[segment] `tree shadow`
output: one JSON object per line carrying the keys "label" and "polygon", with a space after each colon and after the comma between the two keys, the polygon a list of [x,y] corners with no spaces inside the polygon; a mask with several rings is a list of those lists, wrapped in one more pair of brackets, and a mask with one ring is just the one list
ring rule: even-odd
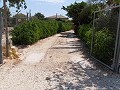
{"label": "tree shadow", "polygon": [[19,49],[23,49],[28,47],[30,45],[15,45],[15,47],[17,47]]}
{"label": "tree shadow", "polygon": [[[74,51],[71,51],[67,54],[72,54],[78,52],[83,52],[79,54],[83,54],[82,59],[81,61],[75,62],[71,61],[63,63],[63,65],[62,69],[63,71],[59,70],[55,71],[51,77],[52,79],[50,83],[52,84],[53,82],[56,83],[54,87],[51,87],[51,90],[120,90],[120,74],[117,74],[113,72],[109,69],[98,62],[92,58],[91,58],[89,54],[89,50],[86,48],[85,43],[84,43],[80,40],[74,40],[76,41],[71,41],[67,43],[68,45],[68,47],[54,47],[51,49],[74,49]],[[69,37],[66,35],[70,33],[68,33],[62,33],[64,34],[67,39]]]}
{"label": "tree shadow", "polygon": [[85,89],[90,90],[88,89],[93,90],[119,90],[120,88],[120,75],[112,72],[112,71],[109,70],[105,67],[96,62],[90,62],[94,64],[94,68],[89,67],[89,66],[85,68],[83,68],[80,64],[80,62],[75,63],[73,62],[67,62],[64,68],[65,68],[65,71],[64,72],[58,71],[54,74],[52,78],[53,78],[51,82],[53,81],[57,83],[57,85],[53,88],[56,90],[87,90]]}
{"label": "tree shadow", "polygon": [[59,34],[61,34],[62,35],[58,37],[69,38],[74,38],[78,37],[71,32],[63,32]]}

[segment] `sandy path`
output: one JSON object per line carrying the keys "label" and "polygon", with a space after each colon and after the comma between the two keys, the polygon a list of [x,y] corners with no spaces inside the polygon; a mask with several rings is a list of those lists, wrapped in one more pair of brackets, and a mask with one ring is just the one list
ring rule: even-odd
{"label": "sandy path", "polygon": [[99,90],[103,89],[107,90],[105,89],[112,90],[110,89],[116,90],[120,90],[120,75],[114,73],[109,70],[103,66],[91,59],[88,54],[87,50],[79,39],[77,39],[75,35],[74,36],[73,31],[68,31],[45,39],[40,41],[33,45],[23,49],[18,50],[22,52],[21,59],[22,59],[21,63],[16,65],[16,66],[10,68],[4,65],[5,66],[0,67],[0,90],[94,90],[99,89]]}

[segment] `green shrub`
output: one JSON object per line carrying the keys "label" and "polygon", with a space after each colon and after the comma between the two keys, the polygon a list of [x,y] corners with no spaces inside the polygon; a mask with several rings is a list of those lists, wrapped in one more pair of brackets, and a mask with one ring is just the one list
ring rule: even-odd
{"label": "green shrub", "polygon": [[51,20],[32,20],[34,21],[26,22],[20,25],[15,27],[13,31],[11,31],[12,38],[13,44],[22,45],[29,45],[34,43],[41,39],[51,36],[57,33],[58,31],[58,33],[62,31],[70,30],[71,25],[70,23],[68,24],[64,22],[61,22],[61,24],[57,21],[53,20],[55,21]]}
{"label": "green shrub", "polygon": [[[108,28],[104,28],[100,30],[98,31],[99,30],[94,30],[97,32],[94,32],[94,36],[93,47],[92,53],[94,57],[109,65],[111,65],[112,59],[114,55],[114,51],[115,43],[114,33],[107,29]],[[88,47],[89,49],[89,51],[91,46],[92,32],[92,28],[91,30],[90,25],[81,25],[78,31],[77,30],[77,35],[84,40],[84,41]]]}
{"label": "green shrub", "polygon": [[91,43],[92,35],[92,31],[91,28],[88,32],[87,30],[85,34],[85,39],[86,43],[89,48],[91,47]]}
{"label": "green shrub", "polygon": [[58,27],[59,25],[57,32],[58,33],[62,32],[63,30],[62,22],[59,22]]}
{"label": "green shrub", "polygon": [[36,24],[31,22],[28,23],[28,22],[25,23],[17,27],[15,27],[11,34],[12,34],[12,39],[14,44],[24,44],[25,45],[35,43],[39,38],[38,28]]}
{"label": "green shrub", "polygon": [[83,24],[85,25],[81,25],[77,31],[77,33],[78,37],[79,37],[83,40],[84,40],[86,44],[90,49],[91,38],[92,32],[91,34],[91,29],[89,24]]}
{"label": "green shrub", "polygon": [[114,51],[113,46],[112,46],[114,43],[113,35],[110,33],[108,29],[105,28],[101,30],[96,32],[95,34],[93,46],[93,55],[98,59],[106,63],[110,63],[110,61],[113,57]]}
{"label": "green shrub", "polygon": [[90,25],[88,24],[89,25],[84,24],[80,26],[78,32],[77,32],[79,36],[83,38],[84,39],[85,39],[84,36],[85,38],[85,33],[90,30]]}

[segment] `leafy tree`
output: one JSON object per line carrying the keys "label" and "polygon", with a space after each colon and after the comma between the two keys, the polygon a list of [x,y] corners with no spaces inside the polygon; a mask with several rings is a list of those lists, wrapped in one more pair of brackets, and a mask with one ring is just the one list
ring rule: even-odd
{"label": "leafy tree", "polygon": [[9,18],[11,15],[11,13],[8,7],[7,8],[7,17]]}
{"label": "leafy tree", "polygon": [[10,8],[11,7],[16,7],[17,9],[24,8],[26,9],[27,7],[25,1],[26,0],[7,0],[5,1],[9,1]]}
{"label": "leafy tree", "polygon": [[73,22],[75,26],[75,28],[76,30],[81,23],[82,25],[82,20],[80,16],[79,18],[80,13],[84,8],[87,4],[88,3],[83,2],[79,3],[75,2],[74,4],[70,4],[72,5],[65,7],[64,5],[62,9],[66,11],[67,11],[67,16],[73,19]]}
{"label": "leafy tree", "polygon": [[44,15],[40,13],[36,13],[34,16],[38,18],[36,19],[44,19],[45,16]]}

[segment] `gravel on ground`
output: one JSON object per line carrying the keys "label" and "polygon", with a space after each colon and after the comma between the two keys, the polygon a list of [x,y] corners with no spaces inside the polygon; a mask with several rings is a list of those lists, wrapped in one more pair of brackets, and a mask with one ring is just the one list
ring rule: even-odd
{"label": "gravel on ground", "polygon": [[120,75],[113,72],[108,69],[91,58],[90,58],[88,50],[85,47],[84,43],[79,39],[75,36],[73,30],[70,31],[64,32],[63,32],[39,41],[36,43],[30,46],[24,48],[18,49],[18,52],[21,53],[20,58],[21,62],[19,64],[13,65],[15,66],[5,64],[0,67],[0,90],[120,90]]}

